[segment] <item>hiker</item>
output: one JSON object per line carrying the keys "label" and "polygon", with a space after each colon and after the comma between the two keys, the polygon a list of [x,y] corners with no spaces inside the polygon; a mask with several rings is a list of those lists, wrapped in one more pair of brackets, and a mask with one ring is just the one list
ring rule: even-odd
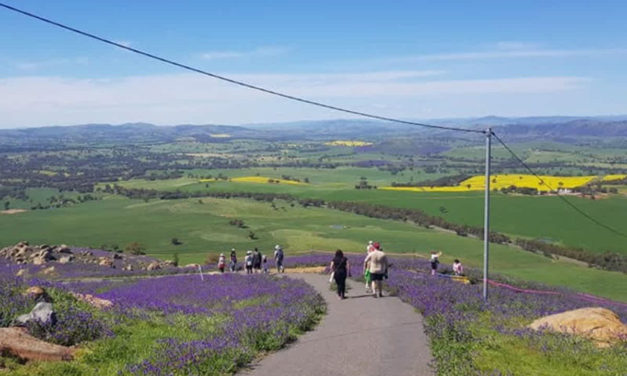
{"label": "hiker", "polygon": [[366,270],[366,265],[368,265],[368,269],[372,280],[372,291],[374,297],[382,297],[382,279],[387,276],[388,268],[388,262],[387,257],[381,249],[379,244],[375,243],[375,250],[369,254],[367,256],[364,262],[364,275]]}
{"label": "hiker", "polygon": [[235,248],[232,248],[230,255],[230,257],[229,268],[231,272],[235,272],[237,268],[237,258]]}
{"label": "hiker", "polygon": [[221,253],[219,257],[218,264],[218,268],[222,274],[223,273],[224,273],[226,265],[225,257],[223,253]]}
{"label": "hiker", "polygon": [[263,271],[264,274],[267,274],[268,272],[267,260],[267,256],[264,254],[263,256],[262,254]]}
{"label": "hiker", "polygon": [[375,249],[375,248],[374,244],[372,240],[370,240],[366,248],[367,254],[368,254],[374,251]]}
{"label": "hiker", "polygon": [[252,274],[253,272],[253,257],[252,252],[251,250],[247,250],[245,260],[245,264],[246,274]]}
{"label": "hiker", "polygon": [[262,256],[258,249],[259,248],[254,248],[253,257],[253,269],[255,273],[261,273]]}
{"label": "hiker", "polygon": [[431,275],[435,275],[436,274],[439,263],[439,256],[441,256],[442,252],[431,251],[430,255],[431,271]]}
{"label": "hiker", "polygon": [[[364,268],[365,272],[364,273],[365,287],[366,293],[370,293],[371,281],[372,283],[369,267],[369,261],[364,260]],[[368,242],[368,246],[366,247],[367,253],[367,255],[374,251],[376,249],[374,244],[372,240]],[[376,243],[377,245],[380,243]]]}
{"label": "hiker", "polygon": [[455,259],[453,265],[453,271],[456,276],[459,276],[463,274],[463,267],[461,263],[458,259]]}
{"label": "hiker", "polygon": [[332,274],[337,286],[337,293],[339,299],[345,299],[346,285],[346,279],[350,274],[350,265],[348,259],[344,256],[342,251],[338,249],[335,254],[335,256],[331,262],[330,267]]}
{"label": "hiker", "polygon": [[275,247],[274,257],[276,265],[277,271],[277,273],[283,273],[284,271],[283,260],[284,262],[284,253],[281,247],[277,244]]}

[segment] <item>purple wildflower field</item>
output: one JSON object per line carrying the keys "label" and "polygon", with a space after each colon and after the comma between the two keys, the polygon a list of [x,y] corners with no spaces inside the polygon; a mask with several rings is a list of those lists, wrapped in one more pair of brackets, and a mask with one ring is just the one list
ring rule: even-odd
{"label": "purple wildflower field", "polygon": [[[108,368],[117,371],[109,374],[128,375],[197,375],[230,374],[248,363],[260,352],[276,350],[293,340],[299,333],[311,329],[325,310],[324,301],[312,287],[301,281],[261,274],[249,276],[237,274],[205,275],[202,280],[198,274],[165,276],[134,279],[111,279],[63,282],[15,277],[16,267],[3,267],[0,273],[0,297],[4,303],[0,312],[0,323],[5,327],[19,314],[27,312],[35,305],[21,293],[30,285],[44,286],[53,298],[58,319],[56,323],[38,323],[27,326],[31,334],[44,340],[65,345],[82,344],[95,353],[101,352],[117,354],[106,358],[89,355],[79,361],[67,363],[80,374],[87,374],[85,367],[102,366],[102,362],[114,362]],[[71,292],[87,293],[113,302],[114,306],[101,312],[73,299]],[[36,371],[28,366],[16,369],[17,374],[45,374],[38,367]],[[146,337],[153,338],[146,342]]]}

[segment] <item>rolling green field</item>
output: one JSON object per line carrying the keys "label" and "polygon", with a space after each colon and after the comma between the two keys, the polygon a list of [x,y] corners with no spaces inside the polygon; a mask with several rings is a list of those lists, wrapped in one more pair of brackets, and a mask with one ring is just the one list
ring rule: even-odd
{"label": "rolling green field", "polygon": [[[5,246],[21,240],[28,240],[32,243],[64,243],[77,246],[90,246],[94,247],[118,245],[122,248],[130,242],[137,241],[145,246],[148,253],[168,260],[178,253],[182,264],[204,261],[208,254],[228,251],[233,247],[241,251],[256,247],[268,253],[277,242],[286,249],[287,254],[316,250],[332,251],[338,248],[351,252],[363,252],[367,240],[379,240],[387,252],[426,255],[432,248],[444,251],[443,262],[451,262],[453,258],[460,258],[469,266],[480,266],[482,261],[482,242],[476,239],[460,237],[446,232],[421,228],[405,223],[375,219],[322,208],[304,208],[277,201],[274,209],[271,204],[243,199],[216,199],[212,198],[150,201],[131,200],[115,196],[106,196],[104,200],[84,203],[72,207],[0,216],[0,238]],[[627,302],[627,275],[620,273],[597,270],[566,261],[555,260],[506,246],[492,245],[491,266],[493,271],[508,276],[562,286]],[[242,219],[248,228],[239,228],[228,223],[232,219]],[[172,246],[171,239],[176,237],[184,244]],[[249,231],[254,232],[256,239],[249,239]]]}
{"label": "rolling green field", "polygon": [[[304,169],[290,169],[256,168],[252,169],[196,171],[197,174],[216,176],[220,173],[230,177],[259,175],[278,178],[283,174],[302,179],[307,176],[312,184],[297,186],[278,184],[236,183],[226,181],[199,183],[197,179],[187,177],[169,180],[132,180],[117,183],[128,188],[147,188],[161,190],[288,193],[301,198],[317,198],[334,201],[357,201],[394,207],[419,209],[436,216],[441,216],[450,222],[483,227],[483,192],[445,193],[399,192],[376,190],[357,190],[353,188],[361,176],[367,177],[370,185],[387,185],[401,175],[372,168]],[[557,197],[543,196],[506,195],[493,192],[491,202],[492,230],[520,237],[539,239],[566,246],[579,247],[598,252],[613,251],[627,254],[627,242],[625,238],[598,226],[576,212]],[[569,196],[565,197],[587,213],[623,233],[627,233],[627,197],[622,194],[595,200]],[[434,179],[442,175],[413,172],[416,180]],[[405,171],[403,179],[408,180],[409,171]]]}

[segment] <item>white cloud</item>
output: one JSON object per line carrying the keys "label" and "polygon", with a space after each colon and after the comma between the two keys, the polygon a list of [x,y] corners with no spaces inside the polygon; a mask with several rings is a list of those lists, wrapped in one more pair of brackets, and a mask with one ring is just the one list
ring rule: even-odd
{"label": "white cloud", "polygon": [[517,58],[558,57],[574,57],[578,56],[585,57],[592,57],[602,55],[622,55],[627,54],[627,48],[599,49],[545,49],[531,48],[522,44],[517,46],[504,44],[504,45],[498,46],[496,50],[488,51],[481,51],[461,52],[408,56],[384,59],[387,63],[402,63],[432,61],[453,61],[476,60],[501,59]]}
{"label": "white cloud", "polygon": [[[195,123],[241,123],[330,118],[338,117],[342,114],[292,102],[194,74],[175,74],[169,75],[128,77],[121,79],[69,79],[54,77],[27,77],[0,79],[0,127],[101,122],[118,123],[132,121],[145,121],[160,124]],[[432,80],[440,71],[392,71],[355,74],[296,74],[234,75],[229,77],[297,96],[363,111],[389,111],[388,116],[419,117],[424,111],[416,109],[416,104],[421,103],[420,108],[428,108],[430,101],[440,105],[466,97],[477,100],[486,95],[497,95],[504,98],[508,95],[535,95],[572,92],[584,87],[589,80],[585,78],[565,76],[508,78],[476,80]],[[451,104],[450,114],[455,113]],[[443,110],[441,116],[448,116]]]}
{"label": "white cloud", "polygon": [[236,51],[232,50],[224,51],[212,51],[201,54],[201,57],[206,60],[231,59],[249,57],[263,57],[276,56],[281,55],[287,52],[287,49],[283,47],[271,46],[263,46],[252,50],[246,51]]}

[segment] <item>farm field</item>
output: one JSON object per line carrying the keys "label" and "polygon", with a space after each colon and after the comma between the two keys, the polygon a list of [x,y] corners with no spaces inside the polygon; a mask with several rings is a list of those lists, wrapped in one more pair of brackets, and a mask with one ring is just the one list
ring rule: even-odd
{"label": "farm field", "polygon": [[[453,223],[483,227],[483,192],[411,192],[376,190],[355,190],[354,186],[361,176],[367,177],[370,185],[386,185],[397,176],[372,168],[339,168],[331,170],[317,169],[285,169],[259,168],[257,169],[196,171],[195,174],[223,174],[230,177],[260,175],[278,178],[283,174],[300,178],[309,177],[310,184],[296,186],[284,184],[252,184],[224,181],[201,183],[197,179],[186,177],[169,180],[151,180],[140,179],[118,182],[122,186],[130,188],[141,188],[163,190],[222,192],[251,192],[286,193],[303,198],[317,198],[332,201],[354,201],[403,208],[419,209],[435,216],[440,216]],[[512,235],[543,240],[563,245],[583,248],[598,252],[613,251],[627,253],[627,243],[623,237],[596,226],[575,212],[558,197],[550,196],[536,196],[510,195],[494,192],[491,197],[492,230]],[[584,199],[572,196],[566,198],[592,216],[603,219],[605,223],[622,232],[627,234],[627,198],[623,193],[596,200]],[[442,175],[421,173],[423,180],[437,178]]]}
{"label": "farm field", "polygon": [[[72,245],[97,247],[117,245],[121,248],[135,240],[145,246],[147,253],[171,260],[176,252],[182,264],[204,261],[208,254],[227,251],[234,247],[240,251],[256,247],[267,253],[277,243],[282,244],[288,255],[313,250],[332,251],[339,248],[349,252],[362,252],[366,241],[373,239],[381,241],[386,252],[425,255],[433,248],[444,251],[443,261],[449,263],[455,258],[461,258],[468,266],[481,266],[483,249],[481,240],[461,237],[445,232],[424,229],[409,224],[369,218],[328,209],[292,207],[287,203],[275,202],[276,209],[269,204],[245,199],[221,199],[207,198],[195,199],[142,201],[125,199],[117,196],[106,196],[103,200],[83,203],[72,207],[0,216],[0,237],[6,245],[26,239],[33,243],[63,243]],[[627,278],[623,273],[602,271],[566,261],[554,260],[511,247],[492,245],[491,266],[493,271],[507,276],[561,286],[625,301],[627,296]],[[246,228],[230,225],[232,219],[242,219]],[[176,238],[183,244],[176,246],[171,243],[172,238]],[[251,230],[257,239],[249,238]]]}

